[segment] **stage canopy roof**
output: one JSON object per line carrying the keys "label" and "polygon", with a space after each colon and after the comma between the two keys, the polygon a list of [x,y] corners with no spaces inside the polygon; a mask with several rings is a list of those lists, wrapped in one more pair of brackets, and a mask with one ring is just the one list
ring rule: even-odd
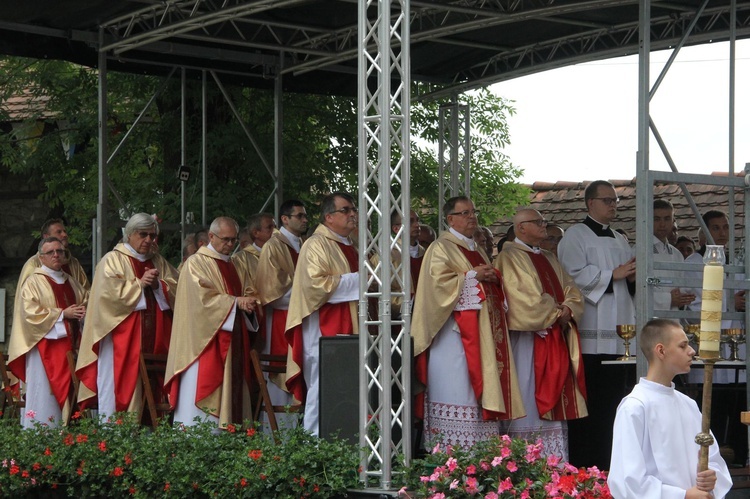
{"label": "stage canopy roof", "polygon": [[[97,48],[101,45],[108,55],[108,67],[113,70],[161,74],[175,66],[218,71],[245,85],[270,88],[277,73],[282,72],[285,91],[357,95],[357,0],[168,0],[6,0],[0,3],[0,53],[30,57],[62,59],[94,67],[97,63]],[[565,65],[638,53],[639,0],[411,0],[411,68],[412,80],[449,86],[452,91],[461,91]],[[696,13],[705,0],[651,1],[651,41],[653,50],[675,46],[697,17],[688,45],[727,40],[730,21],[730,0],[708,0],[700,15]],[[750,2],[737,0],[737,38],[750,36]]]}

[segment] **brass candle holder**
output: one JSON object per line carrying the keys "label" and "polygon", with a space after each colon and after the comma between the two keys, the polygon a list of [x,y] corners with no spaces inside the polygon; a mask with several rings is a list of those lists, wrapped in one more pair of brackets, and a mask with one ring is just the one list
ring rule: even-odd
{"label": "brass candle holder", "polygon": [[635,356],[630,354],[630,340],[636,336],[636,326],[633,324],[624,324],[620,325],[617,325],[616,328],[617,335],[624,340],[625,354],[616,360],[623,361],[628,361],[636,358]]}

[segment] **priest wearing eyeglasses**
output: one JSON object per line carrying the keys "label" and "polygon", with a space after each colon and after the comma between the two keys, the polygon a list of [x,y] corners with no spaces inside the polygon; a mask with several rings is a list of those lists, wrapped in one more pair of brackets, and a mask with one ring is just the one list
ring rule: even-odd
{"label": "priest wearing eyeglasses", "polygon": [[83,407],[89,406],[97,396],[99,415],[106,418],[117,412],[125,411],[139,413],[142,408],[142,389],[139,370],[140,353],[167,354],[172,327],[172,313],[177,285],[178,271],[157,252],[156,242],[160,228],[154,217],[145,213],[137,213],[130,218],[126,224],[122,241],[103,257],[97,266],[92,283],[88,312],[84,326],[76,369],[76,373],[81,382],[78,399]]}
{"label": "priest wearing eyeglasses", "polygon": [[544,445],[543,454],[549,456],[554,455],[568,461],[568,440],[567,421],[587,416],[585,379],[577,324],[583,314],[583,297],[570,276],[566,273],[552,253],[541,249],[540,245],[547,237],[547,222],[537,210],[521,207],[513,217],[515,240],[506,246],[495,261],[495,266],[501,270],[504,279],[508,308],[508,326],[510,330],[510,339],[527,417],[509,422],[508,435],[532,441],[540,438]]}
{"label": "priest wearing eyeglasses", "polygon": [[425,388],[424,395],[416,399],[415,414],[423,418],[427,446],[439,443],[467,446],[502,433],[502,421],[525,416],[509,340],[506,320],[505,297],[500,272],[491,265],[485,251],[479,248],[472,237],[478,225],[478,212],[469,198],[461,196],[446,200],[443,213],[450,228],[427,248],[420,274],[412,319],[416,378]]}
{"label": "priest wearing eyeglasses", "polygon": [[[587,383],[590,416],[584,426],[573,423],[569,424],[571,461],[580,466],[597,466],[601,469],[608,469],[610,453],[605,443],[611,441],[611,429],[609,422],[613,420],[617,405],[623,394],[612,388],[610,367],[602,365],[602,361],[612,360],[625,349],[616,333],[616,326],[622,324],[635,324],[635,308],[633,298],[635,291],[635,261],[633,250],[623,236],[612,229],[611,224],[616,218],[619,199],[612,183],[602,180],[597,180],[588,185],[583,194],[588,216],[567,230],[558,247],[558,256],[564,270],[572,277],[585,299],[583,316],[579,324]],[[581,456],[576,454],[583,447],[587,449]]]}
{"label": "priest wearing eyeglasses", "polygon": [[250,389],[253,381],[250,354],[258,326],[256,311],[260,302],[249,274],[238,271],[231,259],[231,254],[238,241],[239,226],[231,217],[217,217],[209,227],[209,243],[187,259],[180,277],[175,308],[175,324],[166,367],[166,384],[171,406],[175,408],[174,421],[189,425],[196,424],[196,420],[216,423],[219,428],[227,428],[231,424],[238,425],[251,418]]}
{"label": "priest wearing eyeglasses", "polygon": [[295,271],[286,324],[286,337],[289,344],[289,357],[287,363],[287,388],[297,399],[305,404],[303,423],[305,429],[317,436],[319,431],[319,346],[321,336],[349,335],[358,333],[358,320],[357,307],[359,298],[358,253],[349,236],[358,228],[358,212],[354,199],[349,193],[335,192],[325,197],[321,204],[321,224],[301,247]]}
{"label": "priest wearing eyeglasses", "polygon": [[9,368],[14,375],[26,383],[26,398],[25,411],[20,415],[23,427],[30,428],[37,422],[55,427],[66,422],[71,412],[72,404],[72,382],[66,354],[74,349],[75,342],[80,336],[80,321],[84,318],[88,292],[69,274],[62,270],[66,257],[66,250],[61,240],[55,237],[46,237],[40,242],[37,255],[40,266],[27,277],[19,290],[8,351],[9,357]]}

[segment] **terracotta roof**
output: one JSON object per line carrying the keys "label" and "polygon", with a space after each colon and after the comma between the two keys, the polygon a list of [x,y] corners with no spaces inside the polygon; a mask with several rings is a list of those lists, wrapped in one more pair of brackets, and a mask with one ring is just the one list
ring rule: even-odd
{"label": "terracotta roof", "polygon": [[55,118],[52,114],[46,111],[46,105],[50,98],[48,95],[34,95],[30,89],[26,89],[19,95],[15,95],[0,103],[0,107],[8,116],[10,122],[18,122],[30,119],[42,119]]}
{"label": "terracotta roof", "polygon": [[[536,182],[529,186],[532,192],[529,204],[542,213],[547,220],[559,224],[565,229],[582,220],[586,213],[584,202],[584,191],[590,181],[576,182],[560,181],[555,183],[547,182]],[[662,198],[671,201],[675,208],[675,216],[680,234],[697,239],[697,232],[699,225],[679,186],[675,184],[659,184],[654,187],[654,199]],[[630,180],[611,180],[620,199],[617,218],[612,223],[613,228],[622,228],[628,232],[632,243],[635,237],[636,217],[636,182],[634,178]],[[687,186],[701,213],[713,209],[728,213],[728,187],[697,184]],[[741,240],[744,223],[743,202],[743,189],[735,189],[735,237]],[[511,224],[509,218],[498,220],[490,226],[497,242],[505,233]],[[713,172],[714,176],[727,176],[727,172]]]}

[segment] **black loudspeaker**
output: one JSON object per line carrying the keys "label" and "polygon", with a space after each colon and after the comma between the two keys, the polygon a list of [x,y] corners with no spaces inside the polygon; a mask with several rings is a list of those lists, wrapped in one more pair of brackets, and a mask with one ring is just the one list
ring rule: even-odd
{"label": "black loudspeaker", "polygon": [[319,404],[319,435],[323,438],[328,438],[335,435],[354,444],[358,444],[359,395],[359,339],[357,335],[344,335],[331,337],[320,337],[319,373],[320,377]]}

